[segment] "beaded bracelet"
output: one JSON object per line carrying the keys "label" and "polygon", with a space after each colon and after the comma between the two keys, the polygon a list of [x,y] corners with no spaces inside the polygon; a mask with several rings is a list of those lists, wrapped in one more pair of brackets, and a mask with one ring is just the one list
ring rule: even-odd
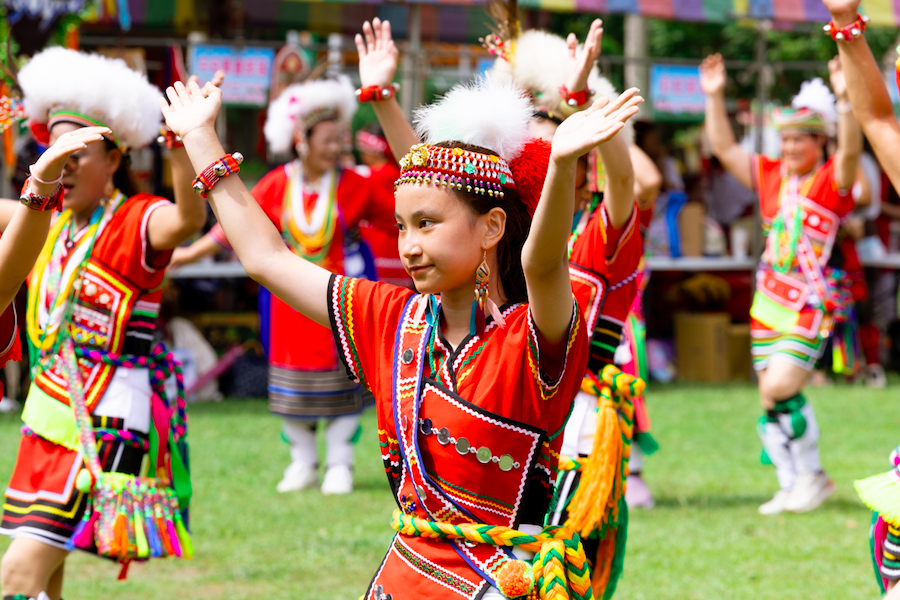
{"label": "beaded bracelet", "polygon": [[210,165],[194,179],[192,186],[193,190],[202,198],[206,199],[208,194],[219,180],[232,174],[240,171],[240,165],[244,159],[243,155],[239,152],[234,152],[223,157]]}
{"label": "beaded bracelet", "polygon": [[30,209],[39,211],[56,210],[61,213],[64,194],[64,189],[61,182],[57,181],[55,190],[49,195],[43,196],[35,192],[31,185],[32,179],[41,182],[33,175],[27,178],[20,195],[20,203],[26,206]]}
{"label": "beaded bracelet", "polygon": [[169,128],[163,125],[160,129],[160,134],[156,142],[161,146],[165,146],[167,149],[172,150],[184,147],[184,144],[182,138],[176,134]]}
{"label": "beaded bracelet", "polygon": [[363,103],[384,101],[395,97],[400,88],[399,83],[394,83],[388,87],[382,88],[376,85],[360,88],[356,90],[356,94],[358,101]]}
{"label": "beaded bracelet", "polygon": [[824,32],[830,35],[834,41],[853,41],[861,36],[865,32],[866,27],[870,20],[868,16],[864,16],[857,13],[857,18],[855,22],[839,29],[833,21],[824,26]]}
{"label": "beaded bracelet", "polygon": [[564,102],[571,107],[582,106],[587,103],[593,94],[593,90],[590,90],[586,87],[578,92],[569,92],[566,86],[561,86],[558,90]]}

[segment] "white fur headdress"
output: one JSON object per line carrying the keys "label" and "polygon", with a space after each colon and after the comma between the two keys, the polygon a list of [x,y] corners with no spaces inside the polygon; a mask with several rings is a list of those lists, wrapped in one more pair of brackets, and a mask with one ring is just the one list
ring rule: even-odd
{"label": "white fur headdress", "polygon": [[145,146],[158,137],[161,118],[158,100],[161,94],[158,88],[148,82],[145,76],[129,68],[124,61],[53,46],[34,56],[20,71],[18,79],[24,97],[23,102],[31,123],[45,125],[51,122],[68,121],[83,125],[102,124],[112,130],[114,142],[124,151]]}
{"label": "white fur headdress", "polygon": [[533,108],[530,100],[522,91],[510,82],[498,82],[487,75],[470,84],[460,84],[454,87],[437,103],[420,107],[415,116],[417,135],[427,144],[455,141],[491,150],[504,160],[511,161],[519,156],[530,137],[528,125],[533,116]]}
{"label": "white fur headdress", "polygon": [[349,79],[345,75],[335,79],[316,80],[289,86],[270,104],[264,129],[264,134],[272,152],[279,154],[287,153],[294,145],[294,134],[298,127],[307,130],[321,120],[332,119],[343,125],[348,126],[356,110],[357,102],[354,89]]}
{"label": "white fur headdress", "polygon": [[800,92],[793,98],[791,106],[795,108],[807,108],[817,113],[828,123],[837,123],[838,117],[835,106],[835,96],[825,84],[821,78],[815,78],[801,84]]}
{"label": "white fur headdress", "polygon": [[[489,73],[501,81],[511,81],[529,91],[534,97],[535,105],[552,112],[561,118],[568,116],[572,111],[566,107],[558,89],[565,84],[565,74],[562,67],[567,59],[568,51],[566,40],[557,35],[542,30],[529,30],[518,36],[515,41],[514,50],[509,51],[502,57],[497,58]],[[589,101],[593,102],[601,97],[606,97],[613,101],[619,94],[610,82],[600,74],[596,64],[589,73],[587,87],[594,92]],[[619,135],[626,135],[626,143],[631,143],[633,136],[633,127],[626,123],[626,129]],[[583,52],[583,46],[578,45],[578,53]]]}

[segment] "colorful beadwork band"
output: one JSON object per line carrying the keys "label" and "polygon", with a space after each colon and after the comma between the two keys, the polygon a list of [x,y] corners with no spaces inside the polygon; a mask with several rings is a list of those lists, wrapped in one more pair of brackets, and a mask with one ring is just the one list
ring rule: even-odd
{"label": "colorful beadwork band", "polygon": [[792,130],[812,134],[817,134],[826,135],[826,130],[825,123],[822,117],[817,112],[805,107],[799,108],[787,107],[774,108],[772,117],[778,131]]}
{"label": "colorful beadwork band", "polygon": [[400,160],[401,176],[395,183],[395,191],[400,185],[410,183],[439,185],[443,187],[449,186],[475,194],[504,197],[504,190],[516,190],[508,162],[495,155],[479,153],[458,148],[448,148],[426,144],[419,144],[412,147],[407,155]]}
{"label": "colorful beadwork band", "polygon": [[41,196],[34,191],[31,182],[32,177],[28,177],[23,187],[20,196],[20,203],[33,210],[40,211],[55,210],[61,213],[64,196],[64,188],[60,182],[54,182],[56,186],[53,192],[46,196]]}
{"label": "colorful beadwork band", "polygon": [[47,124],[48,132],[56,124],[65,122],[75,124],[84,127],[104,127],[110,129],[110,133],[103,135],[103,137],[111,142],[121,149],[123,149],[118,139],[109,127],[101,121],[74,111],[63,110],[52,112]]}
{"label": "colorful beadwork band", "polygon": [[237,151],[231,154],[227,154],[210,165],[194,179],[192,186],[193,190],[202,198],[206,199],[208,194],[219,180],[240,171],[240,166],[244,158],[242,154]]}

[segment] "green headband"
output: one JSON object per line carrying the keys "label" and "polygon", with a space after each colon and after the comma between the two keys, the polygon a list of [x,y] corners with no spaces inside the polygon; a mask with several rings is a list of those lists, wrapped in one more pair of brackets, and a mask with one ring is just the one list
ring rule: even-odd
{"label": "green headband", "polygon": [[85,127],[105,127],[110,129],[110,133],[102,136],[117,146],[120,150],[124,150],[114,133],[107,125],[96,119],[74,111],[68,110],[59,110],[51,114],[47,124],[48,132],[56,124],[66,122]]}

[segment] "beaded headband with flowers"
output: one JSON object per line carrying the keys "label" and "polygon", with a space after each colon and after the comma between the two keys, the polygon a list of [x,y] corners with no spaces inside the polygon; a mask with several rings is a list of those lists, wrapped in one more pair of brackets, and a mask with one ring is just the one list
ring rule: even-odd
{"label": "beaded headband with flowers", "polygon": [[516,186],[508,162],[498,156],[466,150],[458,147],[454,148],[424,144],[418,144],[410,149],[409,153],[400,160],[401,176],[395,183],[395,189],[400,185],[408,183],[438,185],[481,195],[496,196],[501,198],[505,196],[504,188],[514,190]]}

